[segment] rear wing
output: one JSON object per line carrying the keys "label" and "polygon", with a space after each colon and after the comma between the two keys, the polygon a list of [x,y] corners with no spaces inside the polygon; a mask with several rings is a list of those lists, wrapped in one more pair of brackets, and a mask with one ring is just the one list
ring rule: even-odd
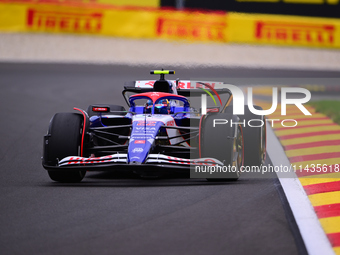
{"label": "rear wing", "polygon": [[[174,94],[176,94],[188,97],[191,96],[198,96],[206,92],[200,88],[209,89],[209,85],[210,86],[215,89],[216,92],[220,94],[231,94],[230,90],[225,88],[223,85],[223,82],[207,81],[182,80],[181,80],[177,79],[178,80],[168,80],[174,87]],[[128,99],[126,96],[126,92],[139,93],[150,92],[154,91],[153,86],[156,81],[155,80],[149,81],[151,80],[141,80],[135,81],[126,82],[122,93],[125,100],[129,106]],[[208,86],[203,85],[208,83]]]}
{"label": "rear wing", "polygon": [[[204,84],[207,84],[211,86],[215,89],[222,89],[224,88],[223,84],[225,83],[221,82],[211,81],[204,81],[184,80],[168,80],[177,90],[180,95],[179,91],[186,92],[187,92],[201,88],[205,88]],[[132,92],[135,89],[136,93],[147,92],[153,91],[153,86],[156,81],[155,80],[149,81],[151,80],[142,80],[138,81],[134,81],[126,82],[124,88],[128,89]]]}

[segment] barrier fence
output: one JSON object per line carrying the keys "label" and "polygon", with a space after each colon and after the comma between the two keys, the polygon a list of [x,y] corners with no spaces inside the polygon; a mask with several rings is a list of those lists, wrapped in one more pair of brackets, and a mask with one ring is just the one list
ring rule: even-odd
{"label": "barrier fence", "polygon": [[192,41],[234,43],[269,44],[275,45],[336,48],[340,48],[340,19],[276,15],[252,14],[217,12],[182,11],[153,8],[151,4],[147,8],[105,5],[105,0],[82,2],[39,2],[35,0],[30,2],[11,3],[4,1],[0,1],[0,31],[8,32],[68,33],[137,38],[143,38]]}
{"label": "barrier fence", "polygon": [[259,13],[272,14],[291,15],[336,18],[340,18],[340,4],[339,0],[227,0],[223,1],[217,0],[197,0],[193,1],[183,0],[160,0],[160,7],[176,7],[179,1],[183,2],[184,7],[191,9],[219,10],[231,12],[250,13]]}

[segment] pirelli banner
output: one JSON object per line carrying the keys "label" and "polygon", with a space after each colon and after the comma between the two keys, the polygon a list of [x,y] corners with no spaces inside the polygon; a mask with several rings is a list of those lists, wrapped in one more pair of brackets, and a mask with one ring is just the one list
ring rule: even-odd
{"label": "pirelli banner", "polygon": [[156,37],[166,39],[176,40],[199,41],[203,41],[228,42],[228,28],[227,23],[228,21],[226,13],[205,13],[197,12],[165,11],[161,11],[158,16],[156,20]]}
{"label": "pirelli banner", "polygon": [[0,31],[35,32],[87,34],[137,38],[158,38],[170,40],[205,41],[214,41],[227,42],[227,18],[226,13],[208,13],[165,11],[157,9],[153,9],[122,7],[116,7],[104,8],[101,6],[86,7],[82,6],[31,4],[0,4]]}
{"label": "pirelli banner", "polygon": [[136,38],[155,38],[155,20],[157,17],[157,12],[151,12],[147,10],[124,8],[101,8],[77,7],[61,5],[23,4],[0,4],[0,31],[32,32],[67,33],[101,35]]}
{"label": "pirelli banner", "polygon": [[299,46],[316,47],[339,48],[340,46],[340,19],[313,18],[307,17],[271,15],[239,14],[235,13],[230,13],[228,16],[228,34],[230,42],[239,43],[272,44],[286,46]]}
{"label": "pirelli banner", "polygon": [[340,19],[301,17],[295,16],[263,15],[216,12],[211,13],[154,9],[146,8],[111,7],[95,5],[90,6],[39,4],[0,3],[0,31],[11,32],[58,33],[86,34],[134,38],[153,38],[169,40],[177,40],[193,42],[198,41],[205,42],[267,44],[289,46],[340,48]]}

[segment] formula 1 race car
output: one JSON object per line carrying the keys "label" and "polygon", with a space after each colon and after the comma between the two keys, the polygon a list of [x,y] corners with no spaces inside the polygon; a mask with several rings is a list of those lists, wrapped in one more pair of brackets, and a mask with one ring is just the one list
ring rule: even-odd
{"label": "formula 1 race car", "polygon": [[[47,133],[44,137],[42,164],[47,171],[51,179],[58,182],[79,182],[84,178],[86,171],[111,171],[116,169],[130,171],[143,177],[159,177],[166,173],[177,172],[190,172],[198,166],[231,167],[235,170],[224,172],[222,177],[204,176],[209,180],[238,180],[243,165],[260,166],[264,163],[266,152],[266,130],[265,125],[254,127],[243,125],[250,119],[257,119],[265,123],[264,116],[253,115],[245,106],[245,114],[241,116],[232,115],[232,94],[230,90],[223,88],[223,82],[209,82],[170,80],[165,80],[165,74],[174,74],[174,71],[156,70],[150,73],[160,75],[160,79],[153,81],[137,81],[126,83],[122,93],[129,108],[126,110],[123,106],[106,104],[96,105],[90,105],[86,111],[75,107],[76,113],[57,113],[52,117]],[[212,106],[193,107],[194,101],[201,102],[204,95],[208,94],[214,103]],[[216,125],[216,119],[237,123],[233,125]],[[212,91],[217,95],[221,106],[217,107]],[[224,96],[223,103],[220,95]]]}

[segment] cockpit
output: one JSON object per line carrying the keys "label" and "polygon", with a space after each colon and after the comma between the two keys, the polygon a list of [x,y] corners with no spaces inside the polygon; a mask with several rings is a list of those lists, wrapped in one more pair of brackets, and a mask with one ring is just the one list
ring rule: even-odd
{"label": "cockpit", "polygon": [[[154,106],[152,100],[151,99],[147,101],[145,108],[145,113],[150,113],[151,115],[152,111],[153,107],[154,107],[154,113],[157,114],[170,114],[172,113],[169,100],[166,99],[158,100],[158,102],[156,102]],[[176,102],[172,101],[173,105],[176,106]]]}
{"label": "cockpit", "polygon": [[146,93],[138,94],[131,96],[129,100],[130,102],[130,112],[133,112],[137,114],[176,114],[174,113],[189,111],[190,109],[189,101],[185,97],[168,93],[156,92],[148,92]]}

